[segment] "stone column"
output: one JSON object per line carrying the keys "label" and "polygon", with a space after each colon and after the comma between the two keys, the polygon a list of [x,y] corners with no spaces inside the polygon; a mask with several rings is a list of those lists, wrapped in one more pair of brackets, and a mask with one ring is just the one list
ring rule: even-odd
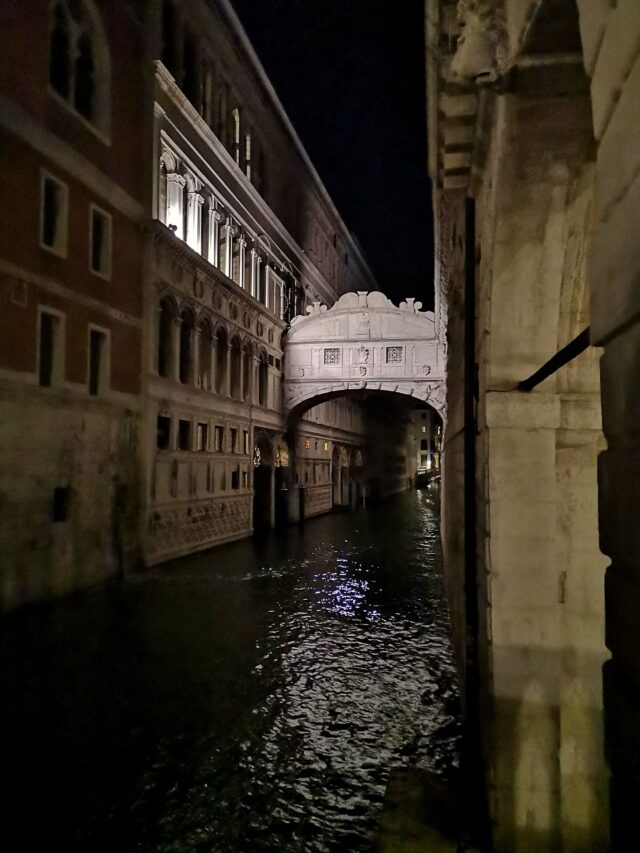
{"label": "stone column", "polygon": [[216,267],[220,267],[219,246],[219,240],[220,224],[224,221],[224,217],[216,208],[216,203],[214,199],[210,206],[208,224],[209,229],[208,240],[208,259],[211,264]]}
{"label": "stone column", "polygon": [[169,173],[167,176],[167,225],[179,238],[184,239],[184,220],[183,209],[185,178],[181,175],[177,173]]}
{"label": "stone column", "polygon": [[229,278],[231,278],[232,270],[233,248],[233,238],[235,230],[229,218],[222,227],[223,232],[225,232],[225,244],[224,257],[222,260],[222,272]]}
{"label": "stone column", "polygon": [[247,242],[243,234],[238,238],[239,252],[239,278],[238,285],[244,290],[246,286],[245,277],[245,258]]}
{"label": "stone column", "polygon": [[270,264],[268,260],[267,260],[265,265],[264,274],[265,307],[269,308],[271,300],[269,290],[269,274]]}
{"label": "stone column", "polygon": [[204,200],[197,190],[187,192],[187,227],[186,242],[191,248],[200,253],[202,248],[202,207]]}

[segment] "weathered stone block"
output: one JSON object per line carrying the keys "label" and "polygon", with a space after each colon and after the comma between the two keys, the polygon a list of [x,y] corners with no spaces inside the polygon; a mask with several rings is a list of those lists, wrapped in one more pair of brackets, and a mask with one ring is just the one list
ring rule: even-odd
{"label": "weathered stone block", "polygon": [[519,428],[530,430],[538,428],[557,428],[560,424],[561,400],[557,395],[538,392],[526,393],[514,392],[488,392],[485,397],[486,413],[486,422],[488,427]]}
{"label": "weathered stone block", "polygon": [[640,314],[640,243],[635,236],[640,224],[640,174],[621,200],[616,204],[606,222],[600,222],[594,237],[590,278],[591,284],[591,342],[596,345],[601,345],[613,334]]}
{"label": "weathered stone block", "polygon": [[591,84],[594,132],[597,139],[601,138],[614,110],[627,76],[640,48],[640,17],[636,0],[619,0],[607,19],[605,29]]}
{"label": "weathered stone block", "polygon": [[607,21],[613,5],[612,0],[578,0],[580,27],[586,73],[591,76],[595,67],[600,47],[604,34]]}
{"label": "weathered stone block", "polygon": [[[620,89],[616,90],[620,97],[602,137],[598,153],[597,192],[598,212],[601,219],[606,220],[615,204],[619,201],[637,176],[640,169],[640,146],[629,143],[640,138],[640,111],[637,107],[640,97],[640,10],[636,9],[636,25],[631,29],[634,34],[632,64],[626,71],[630,74]],[[620,48],[624,53],[625,45],[624,41]],[[627,51],[631,49],[627,44]]]}

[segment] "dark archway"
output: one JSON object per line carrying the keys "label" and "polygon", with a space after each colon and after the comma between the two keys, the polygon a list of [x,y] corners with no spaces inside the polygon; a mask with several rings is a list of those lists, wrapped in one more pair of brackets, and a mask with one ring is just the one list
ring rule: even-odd
{"label": "dark archway", "polygon": [[170,298],[166,297],[160,301],[158,316],[157,335],[157,364],[158,374],[163,377],[169,378],[172,374],[175,356],[173,342],[173,330],[176,317],[176,312],[174,303]]}
{"label": "dark archway", "polygon": [[216,334],[216,354],[215,377],[215,389],[217,393],[222,394],[227,393],[227,372],[228,350],[228,341],[226,332],[223,327],[218,327]]}
{"label": "dark archway", "polygon": [[273,442],[266,430],[258,430],[255,435],[253,463],[253,485],[254,489],[253,506],[253,525],[254,533],[263,533],[273,528],[275,521],[274,470]]}

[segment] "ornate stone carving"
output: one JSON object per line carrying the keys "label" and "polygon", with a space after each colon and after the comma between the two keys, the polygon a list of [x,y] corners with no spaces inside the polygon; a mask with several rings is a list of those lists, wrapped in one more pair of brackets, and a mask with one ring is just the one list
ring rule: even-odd
{"label": "ornate stone carving", "polygon": [[507,69],[507,44],[502,5],[501,0],[458,0],[457,14],[463,28],[458,39],[458,46],[451,63],[451,71],[454,77],[461,80],[472,80],[478,83],[494,83]]}

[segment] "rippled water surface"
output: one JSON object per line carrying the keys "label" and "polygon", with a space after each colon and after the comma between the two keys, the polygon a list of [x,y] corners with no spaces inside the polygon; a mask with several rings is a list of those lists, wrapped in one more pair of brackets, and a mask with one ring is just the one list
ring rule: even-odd
{"label": "rippled water surface", "polygon": [[446,774],[457,765],[456,695],[440,564],[438,518],[428,492],[406,493],[364,513],[327,516],[259,542],[244,542],[188,558],[125,583],[6,617],[2,630],[2,773],[10,787],[3,811],[5,850],[190,851],[237,853],[260,851],[371,851],[377,819],[391,770],[413,763]]}

